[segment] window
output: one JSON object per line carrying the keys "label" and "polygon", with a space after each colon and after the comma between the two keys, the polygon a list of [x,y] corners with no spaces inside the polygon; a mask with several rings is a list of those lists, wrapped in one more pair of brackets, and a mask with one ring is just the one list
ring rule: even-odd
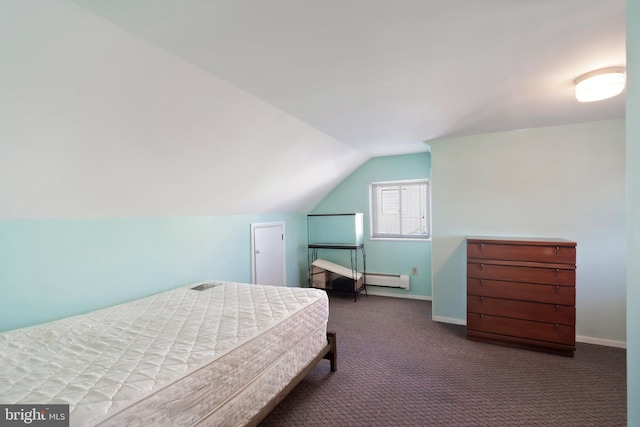
{"label": "window", "polygon": [[410,239],[430,239],[429,186],[428,180],[413,180],[411,181],[399,181],[374,183],[370,184],[371,226],[371,238]]}

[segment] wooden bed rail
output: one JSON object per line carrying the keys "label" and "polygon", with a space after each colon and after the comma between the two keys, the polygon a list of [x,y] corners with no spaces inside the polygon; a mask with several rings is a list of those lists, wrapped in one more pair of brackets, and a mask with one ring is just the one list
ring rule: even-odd
{"label": "wooden bed rail", "polygon": [[330,366],[331,372],[336,372],[337,368],[337,343],[336,332],[328,331],[327,336],[329,344],[328,344],[331,348],[322,358],[330,360]]}
{"label": "wooden bed rail", "polygon": [[330,366],[331,372],[335,372],[337,369],[337,345],[336,332],[331,331],[327,331],[327,335],[328,343],[310,363],[277,395],[257,414],[245,425],[249,427],[255,427],[280,403],[317,364],[320,360],[327,359],[330,361]]}

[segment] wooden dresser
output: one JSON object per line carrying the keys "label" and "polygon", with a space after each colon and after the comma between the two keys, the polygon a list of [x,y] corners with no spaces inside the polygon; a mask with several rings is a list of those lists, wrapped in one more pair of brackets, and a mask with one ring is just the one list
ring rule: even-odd
{"label": "wooden dresser", "polygon": [[475,340],[548,352],[572,357],[575,350],[575,289],[576,243],[564,239],[493,237],[467,237],[467,338]]}

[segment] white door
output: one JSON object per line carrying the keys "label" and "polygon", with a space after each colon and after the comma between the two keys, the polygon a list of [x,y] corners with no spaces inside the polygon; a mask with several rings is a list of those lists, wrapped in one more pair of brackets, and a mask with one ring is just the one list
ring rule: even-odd
{"label": "white door", "polygon": [[284,223],[279,221],[278,223],[271,223],[251,224],[252,236],[252,282],[255,284],[285,286],[286,282],[285,253],[285,246]]}

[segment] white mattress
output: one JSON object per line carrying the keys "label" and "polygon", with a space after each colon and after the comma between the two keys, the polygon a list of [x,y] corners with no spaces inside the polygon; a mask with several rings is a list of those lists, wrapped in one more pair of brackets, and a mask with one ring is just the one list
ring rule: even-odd
{"label": "white mattress", "polygon": [[192,285],[121,305],[57,321],[0,334],[0,393],[2,403],[69,404],[71,426],[108,425],[152,425],[190,425],[208,416],[206,425],[244,425],[326,346],[326,325],[328,318],[328,301],[325,293],[315,289],[278,287],[216,282],[221,285],[202,291],[191,290]]}

